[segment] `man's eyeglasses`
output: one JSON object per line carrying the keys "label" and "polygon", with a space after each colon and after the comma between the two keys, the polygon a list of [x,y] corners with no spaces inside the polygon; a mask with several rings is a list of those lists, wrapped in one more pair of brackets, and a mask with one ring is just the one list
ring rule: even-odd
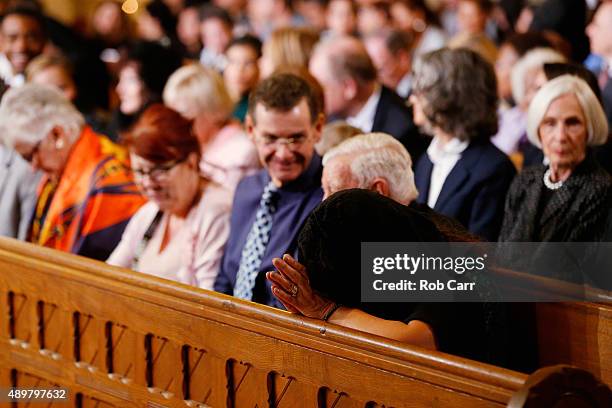
{"label": "man's eyeglasses", "polygon": [[187,159],[181,159],[179,160],[175,160],[158,165],[146,170],[142,169],[131,169],[135,177],[141,179],[148,177],[150,180],[159,181],[167,177],[169,171],[176,166]]}
{"label": "man's eyeglasses", "polygon": [[304,135],[288,137],[289,138],[284,138],[267,135],[257,137],[266,147],[279,147],[283,145],[287,146],[290,149],[294,149],[298,148],[305,143],[308,137]]}

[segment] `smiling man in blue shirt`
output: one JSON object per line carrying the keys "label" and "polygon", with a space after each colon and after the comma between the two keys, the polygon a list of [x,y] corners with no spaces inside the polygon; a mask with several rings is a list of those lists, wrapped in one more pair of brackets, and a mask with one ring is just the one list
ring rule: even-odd
{"label": "smiling man in blue shirt", "polygon": [[272,258],[295,252],[297,235],[307,216],[322,201],[321,176],[322,169],[321,158],[314,152],[314,145],[319,140],[325,119],[322,109],[323,101],[320,93],[305,79],[293,74],[275,74],[260,83],[251,94],[246,124],[248,134],[255,144],[264,169],[255,175],[244,178],[238,186],[235,194],[231,219],[231,230],[219,273],[214,286],[216,291],[276,307],[282,307],[272,294],[269,283],[265,278],[265,272],[273,270]]}

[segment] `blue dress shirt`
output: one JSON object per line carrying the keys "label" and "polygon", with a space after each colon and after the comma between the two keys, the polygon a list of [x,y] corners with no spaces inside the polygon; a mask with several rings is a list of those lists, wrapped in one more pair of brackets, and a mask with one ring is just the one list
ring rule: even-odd
{"label": "blue dress shirt", "polygon": [[[297,245],[297,236],[305,220],[315,207],[322,201],[323,193],[321,186],[322,165],[320,156],[314,155],[307,169],[298,179],[285,185],[278,190],[279,196],[277,204],[277,209],[273,216],[273,223],[270,235],[270,240],[263,257],[253,292],[253,301],[269,305],[274,307],[283,308],[282,304],[275,298],[271,291],[271,286],[264,276],[266,272],[274,270],[272,259],[281,256],[286,253],[295,254]],[[243,248],[246,242],[247,236],[254,222],[256,214],[264,188],[272,180],[265,169],[256,174],[245,178],[239,184],[235,193],[230,224],[230,234],[221,263],[220,270],[214,285],[214,290],[231,295],[234,287]]]}

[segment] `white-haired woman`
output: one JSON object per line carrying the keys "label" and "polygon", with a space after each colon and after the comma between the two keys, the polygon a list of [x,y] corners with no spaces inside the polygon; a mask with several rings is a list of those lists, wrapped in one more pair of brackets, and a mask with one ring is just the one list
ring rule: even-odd
{"label": "white-haired woman", "polygon": [[9,90],[5,95],[0,106],[0,133],[5,144],[13,148],[36,169],[44,173],[37,192],[37,202],[28,239],[32,242],[45,246],[101,260],[106,259],[120,240],[122,232],[130,218],[145,201],[132,180],[127,152],[103,136],[95,133],[85,123],[82,115],[59,90],[44,85],[28,84],[22,87]]}
{"label": "white-haired woman", "polygon": [[253,143],[249,140],[239,123],[231,119],[234,108],[234,104],[225,87],[223,80],[219,74],[198,64],[192,64],[179,69],[171,75],[164,90],[163,97],[165,104],[194,122],[194,132],[200,144],[202,157],[199,165],[203,175],[233,191],[242,177],[251,174],[260,167],[256,149]]}
{"label": "white-haired woman", "polygon": [[573,76],[563,75],[548,82],[537,92],[529,108],[527,122],[527,132],[530,142],[542,149],[548,165],[534,166],[525,170],[513,181],[506,200],[505,217],[500,235],[500,241],[521,242],[584,242],[601,240],[607,215],[612,203],[612,178],[596,161],[589,147],[604,144],[608,137],[608,127],[605,115],[598,100],[585,81]]}
{"label": "white-haired woman", "polygon": [[512,108],[504,111],[500,114],[500,123],[498,133],[490,139],[499,149],[509,155],[517,152],[521,142],[526,142],[526,116],[530,103],[538,89],[546,82],[546,78],[543,74],[543,66],[547,63],[561,63],[566,62],[566,58],[556,51],[550,48],[537,48],[528,52],[516,63],[511,72],[511,79],[512,95],[516,105]]}

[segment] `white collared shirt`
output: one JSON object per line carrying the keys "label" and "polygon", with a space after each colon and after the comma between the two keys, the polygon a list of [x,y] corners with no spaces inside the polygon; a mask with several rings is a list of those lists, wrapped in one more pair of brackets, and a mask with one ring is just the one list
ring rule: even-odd
{"label": "white collared shirt", "polygon": [[396,92],[401,98],[406,99],[407,99],[411,91],[412,87],[412,77],[410,72],[407,72],[402,78],[398,84],[396,88]]}
{"label": "white collared shirt", "polygon": [[223,54],[218,54],[206,48],[202,48],[200,55],[200,63],[206,67],[211,68],[219,72],[223,72],[227,64],[227,57]]}
{"label": "white collared shirt", "polygon": [[461,158],[462,153],[469,145],[469,141],[461,141],[455,137],[442,146],[438,137],[434,137],[427,151],[429,158],[433,164],[433,168],[431,174],[430,184],[427,203],[429,207],[434,208],[446,179],[459,159]]}
{"label": "white collared shirt", "polygon": [[357,128],[362,130],[363,132],[368,133],[372,131],[373,124],[376,112],[376,110],[380,100],[382,89],[380,86],[377,86],[373,93],[370,96],[367,101],[357,115],[346,118],[346,122],[350,125]]}
{"label": "white collared shirt", "polygon": [[0,53],[0,77],[5,83],[7,85],[14,88],[22,86],[25,82],[25,76],[22,74],[16,74],[13,72],[13,68],[10,62],[4,53]]}

